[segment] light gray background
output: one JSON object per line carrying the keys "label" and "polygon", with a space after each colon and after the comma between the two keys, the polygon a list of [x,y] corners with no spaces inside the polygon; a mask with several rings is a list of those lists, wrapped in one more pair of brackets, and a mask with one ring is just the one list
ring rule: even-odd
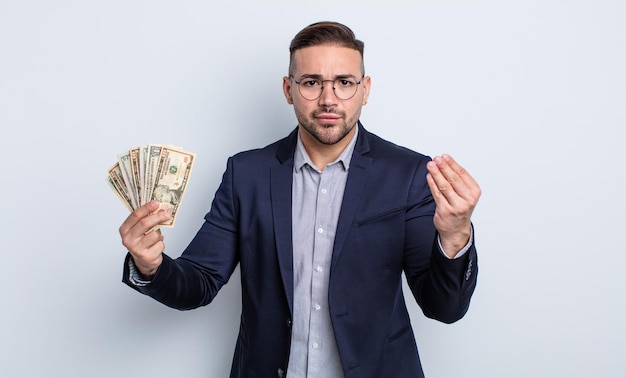
{"label": "light gray background", "polygon": [[271,2],[149,1],[72,1],[0,0],[0,123],[2,130],[0,304],[0,376],[7,377],[226,377],[230,368],[240,309],[238,272],[211,306],[184,313],[172,310],[125,287],[120,281],[124,252],[117,230],[127,213],[104,181],[118,153],[143,143],[177,144],[197,153],[198,160],[175,229],[164,231],[168,253],[177,257],[201,224],[230,155],[245,149],[263,146],[293,130],[295,119],[281,92],[281,78],[287,71],[288,45],[294,34],[311,22],[329,19],[347,23],[366,44],[366,72],[372,76],[372,96],[361,117],[368,130],[430,156],[450,152],[474,175],[484,190],[475,218],[480,269],[479,283],[468,315],[453,326],[426,320],[412,300],[408,301],[427,377],[622,377],[626,347],[625,263],[623,236],[626,230],[624,129],[626,114],[626,2],[616,1],[380,1],[375,5],[360,1]]}

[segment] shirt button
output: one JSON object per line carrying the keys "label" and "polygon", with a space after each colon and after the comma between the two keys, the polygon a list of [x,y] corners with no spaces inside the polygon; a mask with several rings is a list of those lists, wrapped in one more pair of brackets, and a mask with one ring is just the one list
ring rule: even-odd
{"label": "shirt button", "polygon": [[317,272],[322,272],[323,270],[324,269],[320,266],[319,265],[316,269]]}
{"label": "shirt button", "polygon": [[329,191],[325,188],[322,188],[321,191],[324,195],[325,194]]}
{"label": "shirt button", "polygon": [[317,349],[319,346],[319,344],[315,342],[312,344],[313,348]]}
{"label": "shirt button", "polygon": [[322,307],[318,304],[317,304],[314,306],[315,310],[320,310],[321,308]]}
{"label": "shirt button", "polygon": [[320,234],[324,232],[323,228],[318,228],[317,232],[318,230],[318,234],[319,232]]}

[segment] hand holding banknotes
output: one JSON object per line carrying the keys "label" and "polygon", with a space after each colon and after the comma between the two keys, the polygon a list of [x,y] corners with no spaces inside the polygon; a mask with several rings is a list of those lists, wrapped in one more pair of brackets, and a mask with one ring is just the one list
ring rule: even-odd
{"label": "hand holding banknotes", "polygon": [[123,244],[130,253],[140,274],[145,278],[151,278],[155,273],[162,260],[161,254],[164,250],[163,238],[159,227],[173,227],[177,212],[181,204],[195,161],[195,154],[174,146],[150,144],[132,148],[118,156],[118,160],[108,171],[107,182],[117,196],[131,213],[119,229]]}

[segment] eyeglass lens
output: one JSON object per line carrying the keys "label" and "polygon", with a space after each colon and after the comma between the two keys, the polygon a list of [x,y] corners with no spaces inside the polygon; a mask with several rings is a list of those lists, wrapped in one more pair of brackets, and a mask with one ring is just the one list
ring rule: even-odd
{"label": "eyeglass lens", "polygon": [[352,98],[355,94],[360,82],[356,82],[354,79],[348,78],[338,78],[334,80],[304,79],[298,83],[300,92],[303,97],[308,100],[316,100],[322,95],[325,82],[332,83],[334,92],[339,99],[346,100]]}

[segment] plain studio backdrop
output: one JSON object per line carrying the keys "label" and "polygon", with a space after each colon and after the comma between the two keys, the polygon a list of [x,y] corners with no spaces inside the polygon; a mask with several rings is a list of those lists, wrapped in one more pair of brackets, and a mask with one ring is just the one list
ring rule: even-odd
{"label": "plain studio backdrop", "polygon": [[450,326],[425,318],[410,296],[406,296],[427,377],[623,377],[626,348],[625,247],[626,221],[624,135],[626,107],[626,3],[618,0],[558,1],[376,1],[265,2],[155,1],[73,1],[1,0],[0,5],[0,122],[3,137],[0,290],[0,376],[5,377],[227,377],[239,325],[240,288],[238,271],[210,306],[186,312],[175,311],[131,290],[120,282],[124,252],[117,229],[128,213],[104,181],[119,152],[146,143],[175,144],[197,153],[197,162],[174,229],[164,229],[168,254],[178,257],[203,222],[229,156],[242,150],[263,146],[289,133],[296,125],[295,116],[283,97],[280,83],[287,70],[289,41],[300,29],[317,20],[335,20],[348,24],[365,43],[366,73],[372,76],[372,95],[360,118],[369,130],[389,140],[432,156],[447,152],[456,157],[479,182],[484,192],[474,216],[480,267],[478,286],[467,317]]}

